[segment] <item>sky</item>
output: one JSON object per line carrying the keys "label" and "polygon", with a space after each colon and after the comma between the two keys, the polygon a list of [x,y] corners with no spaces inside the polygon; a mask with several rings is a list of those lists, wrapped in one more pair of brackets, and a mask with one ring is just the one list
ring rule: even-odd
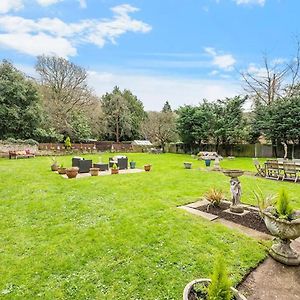
{"label": "sky", "polygon": [[20,69],[29,75],[35,76],[34,67],[38,55],[54,55],[63,57],[87,69],[89,76],[89,83],[98,96],[111,91],[116,85],[123,89],[130,89],[144,104],[146,110],[161,110],[164,102],[168,100],[173,109],[185,104],[197,104],[205,98],[211,101],[244,93],[240,72],[247,71],[257,74],[261,72],[263,56],[267,56],[272,63],[283,64],[291,60],[295,54],[297,37],[300,32],[299,14],[300,8],[300,0],[107,0],[0,0],[0,57],[11,61]]}

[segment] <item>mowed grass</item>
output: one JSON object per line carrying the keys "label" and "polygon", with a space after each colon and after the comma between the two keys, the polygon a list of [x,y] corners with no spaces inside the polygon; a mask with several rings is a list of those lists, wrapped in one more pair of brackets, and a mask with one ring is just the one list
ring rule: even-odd
{"label": "mowed grass", "polygon": [[[0,297],[6,299],[181,299],[182,291],[186,283],[193,279],[210,276],[215,255],[221,252],[226,261],[234,286],[238,283],[249,270],[257,265],[266,255],[266,244],[252,239],[222,225],[209,222],[177,208],[177,206],[196,200],[212,187],[220,187],[229,194],[229,179],[221,173],[204,171],[204,162],[193,160],[193,170],[183,170],[183,162],[191,160],[190,156],[171,154],[152,155],[148,154],[128,154],[129,159],[135,159],[138,168],[149,162],[153,167],[152,172],[132,174],[95,177],[68,180],[50,171],[51,158],[39,157],[32,159],[12,160],[0,159]],[[243,187],[243,202],[254,204],[252,190],[258,186],[267,192],[274,193],[285,186],[296,207],[300,207],[299,195],[300,185],[291,183],[270,181],[251,176],[243,176],[241,180]],[[226,167],[250,169],[249,159],[237,159],[229,162],[222,162]],[[59,162],[67,166],[71,164],[71,156],[59,157]],[[98,161],[99,155],[87,155],[86,158],[92,158],[94,162]],[[102,160],[107,161],[110,154],[104,154]]]}

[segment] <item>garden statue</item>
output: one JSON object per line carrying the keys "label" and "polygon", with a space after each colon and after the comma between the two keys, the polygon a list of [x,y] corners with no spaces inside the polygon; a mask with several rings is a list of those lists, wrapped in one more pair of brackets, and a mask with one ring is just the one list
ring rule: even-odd
{"label": "garden statue", "polygon": [[244,210],[242,205],[241,204],[240,200],[242,191],[240,182],[238,178],[238,177],[243,175],[244,172],[239,170],[224,170],[223,173],[227,176],[231,177],[230,182],[230,189],[232,196],[232,203],[230,207],[230,211],[236,213],[243,213]]}
{"label": "garden statue", "polygon": [[221,169],[220,166],[220,161],[218,157],[216,157],[214,163],[214,170],[219,171]]}

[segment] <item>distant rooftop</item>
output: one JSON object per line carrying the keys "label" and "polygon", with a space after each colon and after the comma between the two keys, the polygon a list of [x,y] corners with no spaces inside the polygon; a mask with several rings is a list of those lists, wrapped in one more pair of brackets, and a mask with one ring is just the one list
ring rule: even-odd
{"label": "distant rooftop", "polygon": [[134,140],[132,143],[132,145],[143,146],[152,146],[153,144],[148,140]]}

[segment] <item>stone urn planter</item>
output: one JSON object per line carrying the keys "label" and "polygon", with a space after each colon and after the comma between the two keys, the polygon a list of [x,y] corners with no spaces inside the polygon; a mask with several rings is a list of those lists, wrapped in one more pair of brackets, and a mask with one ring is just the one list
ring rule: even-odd
{"label": "stone urn planter", "polygon": [[[296,266],[300,265],[300,258],[298,254],[290,247],[291,240],[297,239],[300,235],[300,218],[290,221],[283,219],[276,218],[271,212],[273,209],[273,207],[269,207],[261,211],[262,216],[267,227],[271,234],[276,237],[275,241],[272,246],[269,252],[272,257],[276,260],[284,264],[289,265]],[[299,210],[294,213],[300,216],[300,212]]]}
{"label": "stone urn planter", "polygon": [[68,177],[69,178],[76,178],[76,177],[78,174],[79,168],[77,167],[73,167],[69,168],[66,168],[66,174]]}
{"label": "stone urn planter", "polygon": [[[211,282],[211,280],[210,279],[202,278],[201,279],[197,279],[190,282],[185,286],[183,293],[183,300],[197,300],[198,298],[196,293],[194,289],[194,286],[200,284],[207,287]],[[232,299],[239,300],[247,300],[247,298],[239,292],[235,288],[231,287],[231,290],[234,298]],[[205,298],[200,298],[203,299]]]}
{"label": "stone urn planter", "polygon": [[62,174],[60,175],[66,174],[66,168],[64,167],[58,167],[58,170],[57,170],[59,174]]}
{"label": "stone urn planter", "polygon": [[192,167],[192,163],[188,162],[184,162],[184,168],[187,169],[191,169]]}
{"label": "stone urn planter", "polygon": [[91,176],[98,176],[99,174],[99,170],[101,169],[97,168],[90,168],[90,172]]}
{"label": "stone urn planter", "polygon": [[230,189],[232,196],[232,203],[230,207],[230,211],[234,213],[243,213],[244,210],[240,202],[242,191],[240,182],[238,178],[244,174],[244,171],[240,170],[223,170],[224,175],[225,175],[231,178],[230,181]]}
{"label": "stone urn planter", "polygon": [[58,171],[59,166],[58,165],[54,163],[54,164],[51,165],[51,171]]}
{"label": "stone urn planter", "polygon": [[148,172],[151,170],[151,165],[149,164],[145,165],[144,164],[144,169],[147,173]]}

